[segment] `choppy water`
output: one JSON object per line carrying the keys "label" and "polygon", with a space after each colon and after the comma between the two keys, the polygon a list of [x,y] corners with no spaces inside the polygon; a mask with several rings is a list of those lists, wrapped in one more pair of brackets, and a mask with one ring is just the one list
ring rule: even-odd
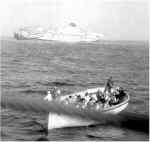
{"label": "choppy water", "polygon": [[[149,64],[148,43],[144,42],[129,42],[117,41],[115,42],[105,41],[90,43],[81,43],[71,44],[42,41],[18,41],[11,39],[4,39],[0,41],[2,46],[1,51],[1,78],[2,84],[1,90],[2,95],[1,104],[1,120],[1,136],[2,140],[30,140],[34,141],[39,140],[105,140],[148,140],[149,127],[148,122],[149,118],[148,114],[149,94]],[[65,128],[52,130],[48,132],[47,129],[47,117],[50,106],[41,100],[45,95],[49,87],[56,86],[62,90],[63,95],[88,88],[103,85],[106,80],[109,76],[112,76],[115,82],[127,89],[130,93],[131,100],[127,109],[117,117],[112,118],[114,121],[106,121],[104,124],[88,127]],[[90,117],[94,117],[93,113]]]}

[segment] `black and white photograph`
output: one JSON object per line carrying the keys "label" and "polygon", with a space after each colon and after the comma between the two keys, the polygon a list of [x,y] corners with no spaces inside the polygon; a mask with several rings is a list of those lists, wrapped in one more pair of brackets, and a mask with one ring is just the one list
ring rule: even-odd
{"label": "black and white photograph", "polygon": [[149,0],[3,0],[0,3],[0,81],[1,88],[0,95],[1,104],[0,127],[0,140],[3,141],[149,141]]}

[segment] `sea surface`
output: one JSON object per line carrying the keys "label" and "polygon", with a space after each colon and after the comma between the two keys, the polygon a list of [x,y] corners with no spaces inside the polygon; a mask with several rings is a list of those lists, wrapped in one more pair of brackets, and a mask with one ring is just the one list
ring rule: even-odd
{"label": "sea surface", "polygon": [[[66,43],[49,41],[31,40],[17,40],[9,38],[1,39],[1,140],[17,140],[34,141],[51,140],[55,141],[59,140],[63,141],[68,140],[70,141],[75,140],[95,141],[106,140],[135,140],[133,141],[142,140],[149,140],[149,51],[148,42],[138,41],[103,41],[88,43]],[[119,85],[126,89],[130,94],[130,101],[128,107],[122,112],[118,118],[112,118],[113,122],[106,122],[102,124],[92,126],[68,128],[62,128],[47,131],[47,121],[49,108],[44,106],[43,102],[43,98],[46,94],[49,88],[56,86],[61,90],[63,95],[87,89],[88,88],[97,87],[105,84],[106,80],[112,75],[115,85]]]}

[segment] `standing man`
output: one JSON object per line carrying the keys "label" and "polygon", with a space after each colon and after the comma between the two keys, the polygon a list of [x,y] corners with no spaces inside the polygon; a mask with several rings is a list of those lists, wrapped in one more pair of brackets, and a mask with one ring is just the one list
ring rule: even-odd
{"label": "standing man", "polygon": [[112,77],[110,77],[109,79],[108,77],[107,83],[106,81],[104,92],[103,92],[105,103],[104,101],[103,107],[108,106],[109,102],[111,98],[111,89],[113,88],[114,84],[113,79],[112,81]]}
{"label": "standing man", "polygon": [[108,79],[105,85],[104,94],[105,92],[105,95],[107,90],[110,95],[111,91],[112,87],[113,89],[114,83],[112,79],[112,77],[108,78]]}

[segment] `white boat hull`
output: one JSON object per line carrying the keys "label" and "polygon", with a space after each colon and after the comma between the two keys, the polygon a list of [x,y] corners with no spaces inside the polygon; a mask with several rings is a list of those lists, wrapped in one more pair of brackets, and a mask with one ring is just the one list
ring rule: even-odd
{"label": "white boat hull", "polygon": [[99,123],[93,120],[87,120],[82,118],[76,117],[71,116],[63,114],[53,113],[50,112],[49,114],[48,121],[48,129],[50,129],[48,130],[57,128],[70,127],[84,126],[88,126],[89,125]]}
{"label": "white boat hull", "polygon": [[[49,130],[57,128],[70,127],[85,126],[96,124],[100,123],[100,122],[92,120],[87,120],[83,118],[79,117],[70,116],[68,115],[62,114],[51,112],[50,111],[48,118],[48,128]],[[115,109],[104,112],[104,114],[117,114],[123,110],[128,106],[128,103],[125,104]]]}

